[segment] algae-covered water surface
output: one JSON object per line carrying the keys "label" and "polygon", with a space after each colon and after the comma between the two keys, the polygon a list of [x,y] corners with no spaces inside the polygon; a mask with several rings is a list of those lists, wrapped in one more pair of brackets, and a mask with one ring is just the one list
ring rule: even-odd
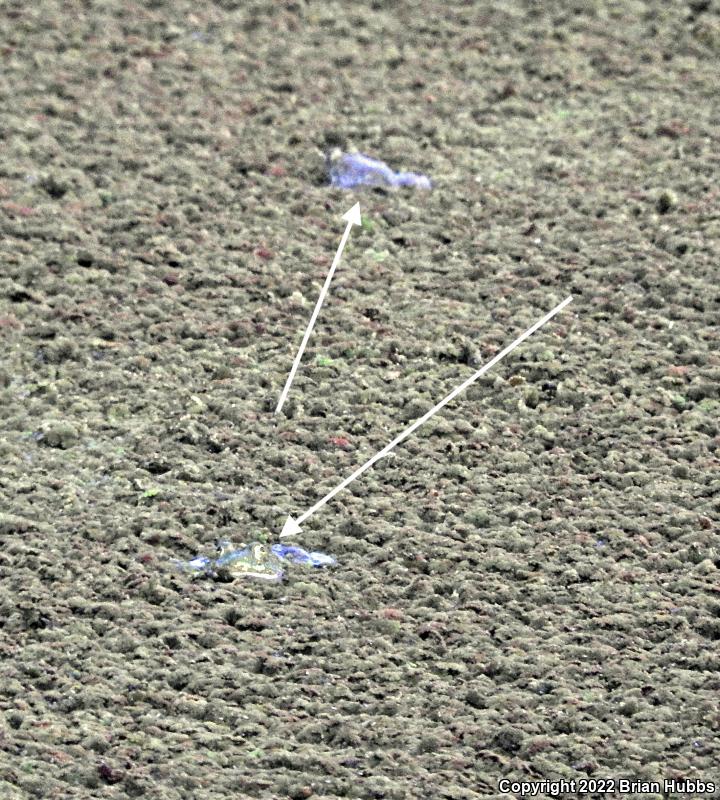
{"label": "algae-covered water surface", "polygon": [[[8,799],[449,798],[519,795],[521,782],[585,781],[586,796],[607,796],[593,780],[632,780],[642,796],[712,796],[710,790],[665,790],[664,780],[719,781],[720,593],[718,466],[720,389],[717,75],[720,57],[720,12],[716,2],[439,3],[175,2],[8,2],[0,7],[0,794]],[[288,545],[335,559],[327,570],[280,556],[273,549],[288,514],[302,514],[569,294],[572,304],[310,518]],[[334,152],[364,154],[402,175],[429,176],[421,186],[331,187],[327,159]],[[275,406],[343,231],[343,216],[358,201],[362,207],[281,413]],[[238,542],[237,575],[176,569],[213,553],[214,541]],[[244,580],[254,570],[283,580]]]}

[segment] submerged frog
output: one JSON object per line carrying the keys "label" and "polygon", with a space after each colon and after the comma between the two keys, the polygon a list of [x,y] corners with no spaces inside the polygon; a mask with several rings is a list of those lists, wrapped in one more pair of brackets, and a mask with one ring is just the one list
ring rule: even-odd
{"label": "submerged frog", "polygon": [[285,565],[288,561],[313,566],[328,566],[336,563],[334,558],[318,552],[308,552],[296,546],[277,544],[270,546],[257,542],[237,547],[231,542],[226,540],[215,540],[216,557],[200,556],[186,562],[176,562],[184,571],[213,577],[223,580],[232,580],[238,577],[251,577],[274,581],[281,581],[285,572]]}
{"label": "submerged frog", "polygon": [[409,172],[395,172],[386,163],[357,152],[344,153],[337,148],[326,156],[326,164],[329,174],[331,186],[343,189],[351,189],[365,186],[378,187],[413,187],[427,190],[431,189],[431,181],[426,175]]}
{"label": "submerged frog", "polygon": [[284,572],[282,559],[263,543],[255,542],[241,549],[236,549],[228,540],[215,543],[219,553],[214,562],[214,569],[219,575],[233,578],[240,577],[255,577],[270,580],[281,580]]}

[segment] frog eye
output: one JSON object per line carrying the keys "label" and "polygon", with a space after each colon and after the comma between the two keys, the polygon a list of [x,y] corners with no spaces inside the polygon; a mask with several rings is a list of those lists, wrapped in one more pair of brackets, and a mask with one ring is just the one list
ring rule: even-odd
{"label": "frog eye", "polygon": [[258,560],[263,560],[266,554],[266,549],[263,544],[257,543],[253,548],[253,557]]}

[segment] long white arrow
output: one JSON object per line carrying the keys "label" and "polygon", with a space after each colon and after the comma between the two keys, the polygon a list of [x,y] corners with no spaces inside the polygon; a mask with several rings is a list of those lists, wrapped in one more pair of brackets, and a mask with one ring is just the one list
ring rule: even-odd
{"label": "long white arrow", "polygon": [[569,296],[542,318],[535,323],[509,345],[460,385],[451,392],[423,416],[414,422],[385,447],[360,467],[313,506],[297,518],[288,516],[279,537],[295,535],[301,531],[300,525],[323,506],[338,493],[391,451],[396,446],[439,411],[490,369],[557,314],[571,302],[573,296]]}
{"label": "long white arrow", "polygon": [[307,328],[276,408],[275,414],[279,413],[286,399],[295,375],[328,290],[334,273],[338,265],[343,251],[348,239],[352,226],[361,224],[360,206],[357,202],[342,218],[347,221],[347,225],[334,259],[322,288],[313,313]]}

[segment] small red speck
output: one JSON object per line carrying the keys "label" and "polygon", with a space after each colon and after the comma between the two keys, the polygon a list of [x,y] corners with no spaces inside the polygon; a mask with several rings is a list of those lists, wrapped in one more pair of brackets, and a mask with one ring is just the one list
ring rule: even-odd
{"label": "small red speck", "polygon": [[269,174],[274,177],[283,177],[287,174],[285,167],[279,164],[273,164],[269,169]]}
{"label": "small red speck", "polygon": [[256,256],[265,260],[268,260],[274,257],[274,253],[266,247],[258,247],[254,252]]}
{"label": "small red speck", "polygon": [[403,612],[396,608],[388,607],[381,610],[381,616],[386,619],[395,620],[400,620],[404,618]]}
{"label": "small red speck", "polygon": [[11,201],[3,203],[3,207],[9,214],[27,217],[31,216],[36,213],[34,209],[30,207],[21,205]]}
{"label": "small red speck", "polygon": [[119,782],[122,780],[123,776],[121,772],[102,762],[98,767],[98,772],[101,778],[108,784],[114,784]]}
{"label": "small red speck", "polygon": [[675,377],[683,377],[687,375],[689,368],[685,366],[671,366],[668,370],[668,375]]}
{"label": "small red speck", "polygon": [[150,553],[144,553],[139,557],[139,561],[144,564],[150,563],[153,559],[154,558],[152,554]]}
{"label": "small red speck", "polygon": [[343,437],[329,437],[329,443],[341,448],[346,449],[350,447],[350,442],[347,438]]}
{"label": "small red speck", "polygon": [[73,758],[64,752],[55,750],[50,752],[51,758],[58,764],[67,764],[72,762]]}
{"label": "small red speck", "polygon": [[656,135],[676,139],[682,136],[690,133],[690,128],[679,120],[672,120],[668,122],[658,125],[656,129]]}

